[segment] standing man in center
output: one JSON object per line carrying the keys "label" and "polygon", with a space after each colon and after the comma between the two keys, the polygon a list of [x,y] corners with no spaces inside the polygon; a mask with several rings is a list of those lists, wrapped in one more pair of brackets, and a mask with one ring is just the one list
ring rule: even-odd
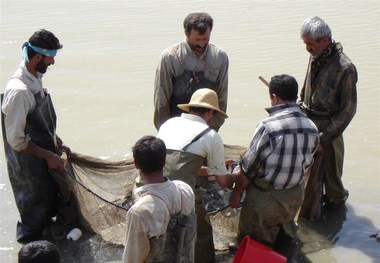
{"label": "standing man in center", "polygon": [[[183,111],[178,108],[176,104],[187,103],[190,99],[192,94],[197,90],[201,88],[209,88],[213,90],[217,93],[219,100],[219,107],[225,113],[227,108],[228,84],[228,70],[229,62],[228,57],[225,51],[214,44],[209,42],[213,25],[213,19],[208,13],[190,13],[183,22],[186,38],[179,43],[164,50],[160,57],[156,73],[154,87],[154,104],[155,108],[154,115],[154,125],[158,131],[163,123],[170,118],[180,116]],[[210,126],[217,131],[224,122],[224,118],[221,113],[217,113]]]}
{"label": "standing man in center", "polygon": [[[189,103],[185,104],[179,104],[178,107],[185,111],[180,117],[171,118],[162,125],[157,135],[157,137],[163,140],[167,147],[166,163],[164,169],[164,174],[172,180],[181,180],[193,187],[195,194],[195,210],[197,218],[197,237],[195,247],[195,263],[204,263],[215,262],[215,257],[212,228],[210,220],[206,211],[202,204],[202,197],[200,188],[202,176],[215,176],[217,182],[223,187],[232,187],[233,181],[231,175],[229,175],[224,162],[224,146],[221,138],[219,134],[209,127],[216,112],[218,112],[226,119],[227,115],[219,109],[217,93],[210,89],[199,89],[193,94]],[[207,158],[207,167],[201,166]]]}

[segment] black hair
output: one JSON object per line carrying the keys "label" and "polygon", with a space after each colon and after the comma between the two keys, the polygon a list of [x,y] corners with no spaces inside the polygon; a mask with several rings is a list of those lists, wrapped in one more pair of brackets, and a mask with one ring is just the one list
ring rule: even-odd
{"label": "black hair", "polygon": [[298,92],[298,84],[295,78],[289,75],[283,74],[281,75],[276,75],[272,77],[270,82],[269,84],[269,88],[270,98],[274,94],[279,97],[283,100],[290,101],[296,101]]}
{"label": "black hair", "polygon": [[18,263],[60,263],[60,255],[57,246],[50,242],[45,240],[41,240],[39,241],[33,241],[22,246],[18,254]]}
{"label": "black hair", "polygon": [[162,170],[165,164],[166,154],[166,147],[164,142],[160,139],[153,136],[144,136],[136,142],[132,149],[134,161],[139,167],[140,170],[144,173],[150,173]]}
{"label": "black hair", "polygon": [[207,13],[190,13],[184,20],[183,24],[185,31],[185,32],[190,33],[192,29],[198,31],[201,35],[205,33],[209,27],[211,31],[213,27],[213,20],[211,16]]}
{"label": "black hair", "polygon": [[[47,30],[43,29],[40,30],[35,32],[29,39],[29,43],[32,45],[40,48],[52,50],[60,49],[64,46],[59,42],[59,39],[51,32]],[[39,54],[32,49],[32,48],[28,47],[28,57],[31,58],[37,54]]]}

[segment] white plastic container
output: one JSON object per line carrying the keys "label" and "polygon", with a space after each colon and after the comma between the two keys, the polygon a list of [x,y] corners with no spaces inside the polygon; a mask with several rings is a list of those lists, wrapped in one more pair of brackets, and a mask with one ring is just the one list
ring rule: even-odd
{"label": "white plastic container", "polygon": [[82,235],[82,231],[78,228],[73,228],[67,235],[67,239],[70,240],[77,241]]}

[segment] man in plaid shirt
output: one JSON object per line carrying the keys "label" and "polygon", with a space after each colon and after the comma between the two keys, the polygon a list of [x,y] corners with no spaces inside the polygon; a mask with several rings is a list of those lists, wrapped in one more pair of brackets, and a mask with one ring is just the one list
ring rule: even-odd
{"label": "man in plaid shirt", "polygon": [[[296,236],[296,230],[295,217],[302,204],[304,193],[305,170],[313,163],[313,155],[319,143],[318,130],[311,120],[309,120],[296,103],[298,88],[297,80],[288,75],[278,75],[271,78],[269,85],[269,93],[272,106],[266,109],[270,116],[259,123],[245,154],[240,162],[240,169],[234,172],[235,184],[230,200],[231,207],[242,207],[239,224],[238,239],[239,243],[247,235],[266,245],[273,245],[281,240],[294,240]],[[241,205],[242,194],[246,189],[246,197]],[[281,231],[285,235],[278,235]]]}

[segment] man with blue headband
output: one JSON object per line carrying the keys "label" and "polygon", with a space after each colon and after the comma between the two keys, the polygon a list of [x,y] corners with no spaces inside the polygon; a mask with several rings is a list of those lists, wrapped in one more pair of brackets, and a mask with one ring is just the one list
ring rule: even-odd
{"label": "man with blue headband", "polygon": [[[64,161],[60,156],[64,151],[69,156],[71,151],[56,134],[56,114],[49,94],[42,84],[42,77],[50,65],[54,65],[56,52],[63,47],[54,34],[46,30],[39,30],[30,37],[29,41],[23,44],[22,49],[23,59],[19,67],[7,84],[2,99],[2,123],[4,143],[8,172],[21,220],[17,224],[17,240],[21,243],[25,243],[42,238],[43,229],[51,224],[57,227],[52,227],[53,237],[64,238],[67,230],[62,227],[68,225],[67,213],[72,207],[70,203],[71,193],[68,189],[63,173],[64,169]],[[56,221],[51,220],[56,216]]]}

